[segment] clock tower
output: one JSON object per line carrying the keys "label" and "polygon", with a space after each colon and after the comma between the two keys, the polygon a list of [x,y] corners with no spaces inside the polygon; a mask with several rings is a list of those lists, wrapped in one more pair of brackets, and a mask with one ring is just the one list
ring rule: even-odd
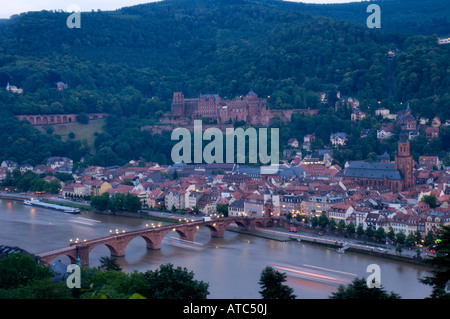
{"label": "clock tower", "polygon": [[407,132],[401,132],[398,144],[398,148],[397,152],[395,156],[395,168],[400,171],[403,181],[403,185],[401,190],[408,190],[414,186],[413,173],[413,159],[410,153],[410,145]]}

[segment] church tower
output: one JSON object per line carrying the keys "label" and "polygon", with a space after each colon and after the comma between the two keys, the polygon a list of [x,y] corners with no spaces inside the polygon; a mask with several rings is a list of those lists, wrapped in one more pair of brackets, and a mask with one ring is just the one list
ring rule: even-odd
{"label": "church tower", "polygon": [[395,156],[395,168],[400,171],[403,181],[403,185],[402,190],[408,190],[414,186],[413,173],[413,159],[410,153],[410,144],[408,138],[408,134],[402,131],[398,144],[398,148],[397,152]]}

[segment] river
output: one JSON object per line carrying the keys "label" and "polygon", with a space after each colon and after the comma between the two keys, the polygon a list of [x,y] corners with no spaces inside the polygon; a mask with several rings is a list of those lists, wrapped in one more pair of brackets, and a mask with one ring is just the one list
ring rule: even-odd
{"label": "river", "polygon": [[[175,266],[185,267],[195,273],[195,278],[209,283],[209,299],[260,299],[258,280],[262,271],[268,264],[287,274],[286,284],[294,289],[294,294],[300,299],[327,299],[340,283],[347,283],[356,277],[368,277],[367,266],[373,264],[379,265],[381,272],[381,284],[386,290],[395,292],[405,299],[421,299],[431,294],[431,287],[422,284],[417,279],[428,275],[427,268],[377,257],[349,252],[338,254],[335,249],[295,241],[283,242],[227,231],[223,238],[211,238],[209,229],[202,227],[197,232],[193,243],[182,243],[175,232],[167,234],[162,243],[160,250],[148,250],[142,237],[133,239],[126,248],[126,256],[117,258],[119,264],[126,273],[135,270],[144,272],[149,269],[156,269],[162,264],[171,263]],[[158,224],[159,222],[142,219],[103,215],[87,212],[75,215],[45,209],[26,206],[20,201],[0,199],[0,245],[16,246],[35,254],[68,246],[71,239],[90,239],[107,235],[112,231],[135,230],[152,223]],[[106,246],[100,246],[93,249],[90,255],[90,266],[99,266],[99,257],[111,255]],[[60,258],[67,264],[68,259]]]}

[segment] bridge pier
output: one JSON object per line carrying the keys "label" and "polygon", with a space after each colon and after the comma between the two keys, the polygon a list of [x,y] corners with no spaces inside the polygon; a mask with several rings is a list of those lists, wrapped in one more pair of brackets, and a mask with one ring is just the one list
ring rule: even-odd
{"label": "bridge pier", "polygon": [[125,250],[131,238],[119,236],[115,237],[114,236],[114,241],[109,243],[105,244],[108,248],[110,250],[111,256],[116,257],[121,257],[125,256]]}
{"label": "bridge pier", "polygon": [[89,252],[90,250],[88,246],[80,245],[79,244],[76,248],[77,252],[77,262],[79,257],[79,261],[82,267],[85,266],[85,267],[89,266]]}
{"label": "bridge pier", "polygon": [[161,248],[161,243],[163,238],[167,233],[169,231],[155,231],[149,234],[142,235],[142,237],[145,240],[147,249],[156,250],[162,249]]}
{"label": "bridge pier", "polygon": [[210,229],[211,233],[211,237],[218,238],[223,238],[224,236],[225,231],[228,225],[224,225],[222,222],[220,225],[216,225],[215,227]]}
{"label": "bridge pier", "polygon": [[193,242],[194,241],[194,237],[197,229],[194,227],[190,227],[186,229],[185,229],[182,231],[177,231],[180,236],[180,238],[184,240]]}

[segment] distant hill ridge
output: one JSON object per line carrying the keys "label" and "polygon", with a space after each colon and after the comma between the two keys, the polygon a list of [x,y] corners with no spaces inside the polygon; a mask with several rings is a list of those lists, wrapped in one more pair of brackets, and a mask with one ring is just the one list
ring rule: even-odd
{"label": "distant hill ridge", "polygon": [[[66,25],[67,13],[42,11],[15,16],[0,25],[0,88],[9,83],[23,89],[23,97],[4,96],[0,90],[0,100],[15,114],[102,112],[129,116],[138,113],[139,109],[152,112],[169,110],[173,92],[183,91],[187,96],[197,96],[201,93],[216,93],[226,98],[234,98],[252,89],[260,96],[270,96],[268,103],[271,108],[315,108],[320,106],[319,92],[340,91],[343,96],[354,96],[366,106],[388,98],[386,53],[390,50],[398,49],[395,66],[396,93],[391,102],[397,103],[411,101],[412,110],[428,117],[439,114],[445,118],[447,113],[449,80],[445,70],[448,65],[449,46],[437,46],[437,36],[413,36],[391,33],[387,31],[425,32],[424,23],[430,29],[447,31],[448,7],[444,0],[417,1],[387,0],[373,2],[381,4],[382,29],[369,29],[364,22],[368,15],[365,9],[370,2],[335,5],[315,5],[273,0],[166,0],[123,8],[115,11],[82,12],[81,29],[69,29]],[[68,83],[70,89],[53,95],[56,81]],[[422,105],[429,105],[434,96],[443,96],[437,104],[424,111]],[[148,100],[156,96],[162,103],[157,108]]]}

